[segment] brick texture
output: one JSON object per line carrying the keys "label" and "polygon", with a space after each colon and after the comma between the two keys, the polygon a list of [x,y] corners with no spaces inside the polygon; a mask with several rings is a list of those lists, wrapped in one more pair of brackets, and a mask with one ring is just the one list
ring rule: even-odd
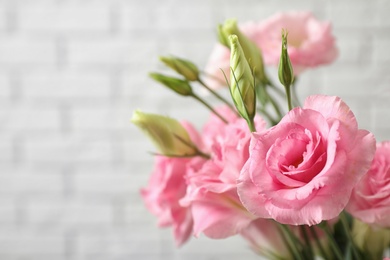
{"label": "brick texture", "polygon": [[[321,19],[332,21],[340,53],[339,59],[332,65],[304,73],[299,82],[299,96],[303,98],[308,95],[318,93],[341,96],[351,107],[359,121],[360,127],[372,130],[379,141],[390,140],[389,99],[390,87],[390,20],[388,15],[389,3],[385,0],[312,1],[308,0],[250,0],[242,2],[230,0],[176,0],[162,1],[90,0],[86,1],[68,0],[2,0],[0,6],[0,260],[33,260],[136,259],[165,260],[258,259],[239,238],[213,241],[205,237],[194,238],[181,249],[175,248],[170,230],[157,229],[156,219],[147,212],[139,195],[139,189],[146,185],[154,159],[146,152],[154,150],[151,144],[129,121],[133,110],[139,108],[151,112],[158,112],[182,119],[191,119],[199,128],[209,112],[192,100],[180,98],[148,79],[147,73],[151,71],[165,71],[157,56],[173,54],[192,60],[203,67],[215,41],[215,25],[227,18],[235,17],[242,21],[262,19],[278,11],[295,9],[312,11]],[[213,104],[214,99],[207,97]]]}

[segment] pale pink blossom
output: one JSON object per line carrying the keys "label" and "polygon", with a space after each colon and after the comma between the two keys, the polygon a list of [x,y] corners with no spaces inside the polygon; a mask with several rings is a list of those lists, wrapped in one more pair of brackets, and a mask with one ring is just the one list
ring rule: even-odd
{"label": "pale pink blossom", "polygon": [[338,51],[335,45],[335,40],[332,34],[330,22],[322,22],[316,19],[311,12],[301,12],[291,12],[279,13],[259,23],[259,27],[256,34],[253,39],[262,51],[265,64],[277,66],[279,62],[281,46],[281,30],[286,29],[288,33],[288,51],[295,75],[299,75],[303,71],[308,68],[317,67],[317,66],[331,63],[337,58]]}
{"label": "pale pink blossom", "polygon": [[360,181],[356,186],[353,191],[351,198],[347,207],[347,211],[355,217],[368,224],[374,224],[383,227],[390,227],[390,141],[385,141],[387,142],[378,143],[377,148],[373,162],[369,171]]}
{"label": "pale pink blossom", "polygon": [[[229,124],[223,123],[219,118],[212,116],[206,124],[202,135],[203,139],[211,158],[204,163],[200,169],[188,174],[188,186],[186,198],[181,201],[182,205],[191,205],[194,219],[194,234],[198,235],[203,232],[207,236],[213,238],[224,238],[238,233],[254,219],[254,216],[250,213],[242,206],[237,194],[236,183],[241,169],[249,156],[249,145],[251,134],[247,125],[244,119],[240,118],[227,108],[218,108],[218,112],[228,119]],[[255,118],[256,124],[259,131],[265,129],[265,122],[259,118]]]}
{"label": "pale pink blossom", "polygon": [[[251,40],[258,46],[262,53],[265,65],[278,66],[281,50],[281,35],[282,29],[288,30],[288,51],[295,75],[301,74],[304,70],[331,63],[337,58],[338,54],[334,36],[332,35],[330,22],[322,22],[316,19],[311,12],[303,12],[291,11],[276,14],[267,19],[256,22],[246,22],[239,24],[240,30]],[[230,52],[228,48],[218,43],[217,42],[212,51],[205,69],[206,75],[206,81],[213,89],[227,86],[223,73],[224,72],[229,79],[230,72],[229,68],[230,56]]]}
{"label": "pale pink blossom", "polygon": [[[186,242],[193,233],[193,220],[190,205],[184,207],[179,204],[179,200],[185,196],[187,188],[186,177],[189,171],[193,171],[195,167],[199,167],[203,163],[204,159],[198,157],[188,158],[180,158],[176,157],[172,158],[163,156],[156,156],[155,161],[154,169],[149,180],[148,186],[140,191],[144,202],[149,211],[156,216],[160,227],[172,227],[176,244],[179,246]],[[201,146],[200,139],[196,130],[189,123],[183,122],[182,124],[186,129],[194,143]]]}
{"label": "pale pink blossom", "polygon": [[293,225],[305,224],[310,225],[318,224],[323,220],[328,220],[338,216],[347,204],[353,188],[363,175],[368,171],[375,152],[375,140],[373,135],[367,131],[358,129],[356,118],[348,106],[338,97],[316,95],[308,97],[305,102],[303,108],[294,108],[275,126],[261,133],[253,133],[250,149],[250,156],[241,172],[238,184],[238,193],[243,204],[248,210],[259,217],[272,218],[281,223]]}

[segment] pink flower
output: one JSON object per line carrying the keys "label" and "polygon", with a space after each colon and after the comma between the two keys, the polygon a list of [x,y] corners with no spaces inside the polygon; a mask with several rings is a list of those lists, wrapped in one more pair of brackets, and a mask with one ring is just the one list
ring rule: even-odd
{"label": "pink flower", "polygon": [[363,176],[363,177],[353,190],[351,198],[347,207],[347,211],[355,217],[366,223],[373,224],[383,227],[390,227],[390,141],[378,143],[374,159],[370,169],[367,174]]}
{"label": "pink flower", "polygon": [[305,224],[310,225],[318,224],[323,220],[328,220],[339,215],[348,202],[352,189],[369,168],[375,152],[375,140],[372,134],[364,130],[359,130],[355,117],[347,105],[339,97],[323,96],[319,95],[307,97],[303,108],[296,108],[292,110],[283,118],[279,124],[261,133],[254,133],[251,141],[250,156],[242,170],[238,182],[238,193],[243,204],[248,210],[259,217],[272,218],[281,223],[295,225]]}
{"label": "pink flower", "polygon": [[[190,158],[172,158],[161,156],[156,156],[155,162],[155,166],[147,187],[141,190],[141,194],[148,209],[152,213],[158,218],[158,223],[160,227],[168,227],[172,226],[176,243],[179,246],[186,242],[193,233],[193,221],[190,205],[184,207],[179,204],[179,200],[185,196],[187,188],[186,177],[189,171],[194,171],[193,167],[199,167],[204,160],[198,157]],[[199,145],[200,139],[195,129],[188,123],[181,123],[186,129],[194,143]]]}
{"label": "pink flower", "polygon": [[[199,170],[188,173],[188,180],[189,184],[186,198],[181,201],[182,205],[191,205],[194,219],[194,232],[196,236],[202,232],[207,236],[213,238],[224,238],[238,233],[254,219],[254,216],[250,213],[242,206],[237,194],[236,183],[241,169],[249,156],[249,145],[251,133],[244,119],[239,118],[227,108],[222,108],[217,111],[229,120],[229,124],[225,124],[218,118],[213,115],[204,128],[203,134],[203,138],[208,150],[211,154],[211,158],[205,162]],[[265,123],[262,119],[256,118],[257,128],[260,130],[264,129]]]}
{"label": "pink flower", "polygon": [[254,40],[262,51],[265,64],[277,66],[279,62],[281,46],[281,33],[282,27],[288,31],[288,50],[291,62],[293,66],[295,75],[299,75],[303,71],[308,68],[315,67],[333,62],[339,54],[335,45],[335,40],[331,32],[331,24],[328,22],[320,22],[309,12],[287,12],[285,13],[279,13],[260,23],[256,34]]}
{"label": "pink flower", "polygon": [[186,242],[192,233],[193,223],[190,207],[182,207],[179,203],[180,199],[185,196],[187,187],[185,179],[185,175],[187,171],[187,166],[190,160],[183,158],[170,158],[157,155],[154,170],[149,181],[148,187],[141,190],[141,194],[148,209],[152,213],[158,218],[158,225],[161,227],[167,227],[172,226],[176,243],[178,246]]}
{"label": "pink flower", "polygon": [[[287,29],[288,33],[288,51],[293,67],[295,75],[301,74],[305,69],[331,63],[338,57],[338,51],[335,45],[335,40],[331,32],[331,26],[329,22],[320,22],[309,12],[287,12],[283,13],[279,13],[263,21],[255,22],[248,22],[240,24],[240,30],[261,49],[265,65],[278,66],[281,50],[281,33],[282,29]],[[230,73],[229,67],[230,57],[230,53],[229,49],[222,45],[217,43],[212,51],[209,61],[205,68],[206,73],[210,76],[206,78],[207,84],[214,89],[226,86],[225,79],[221,70],[229,77]]]}

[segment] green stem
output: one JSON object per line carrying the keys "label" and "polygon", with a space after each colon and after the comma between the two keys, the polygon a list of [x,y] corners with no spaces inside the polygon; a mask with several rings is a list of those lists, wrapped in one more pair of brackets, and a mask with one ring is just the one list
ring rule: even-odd
{"label": "green stem", "polygon": [[293,106],[292,107],[291,96],[291,86],[287,86],[289,87],[285,87],[287,100],[288,105],[288,109],[289,111],[292,110]]}
{"label": "green stem", "polygon": [[231,103],[230,103],[223,97],[209,87],[199,78],[198,81],[201,85],[205,88],[217,98],[224,103],[233,111],[238,114],[237,112]]}
{"label": "green stem", "polygon": [[265,94],[267,99],[271,104],[280,120],[283,116],[277,103],[273,98],[268,92],[265,88],[264,93]]}
{"label": "green stem", "polygon": [[311,227],[310,228],[311,233],[314,238],[316,244],[318,248],[318,249],[325,260],[326,259],[330,259],[321,243],[319,239],[316,231],[314,227],[315,226]]}
{"label": "green stem", "polygon": [[[197,153],[193,155],[196,156],[200,156],[206,159],[210,159],[211,158],[210,155],[207,154],[200,151],[198,147],[190,141],[191,142],[189,142],[182,138],[180,136],[173,133],[174,137],[176,138],[185,145],[186,145],[191,148],[195,150],[196,152]],[[174,157],[178,157],[176,156],[171,156]]]}
{"label": "green stem", "polygon": [[332,248],[335,255],[338,260],[344,260],[343,255],[335,240],[335,239],[332,235],[328,225],[327,222],[323,228],[323,229],[326,234],[331,247]]}
{"label": "green stem", "polygon": [[255,124],[254,123],[253,119],[250,119],[246,120],[248,125],[251,132],[256,132]]}
{"label": "green stem", "polygon": [[265,109],[261,108],[259,108],[258,111],[262,113],[270,122],[274,127],[278,122],[278,121],[273,118]]}
{"label": "green stem", "polygon": [[211,106],[198,96],[195,94],[193,92],[191,96],[200,102],[204,105],[213,113],[218,117],[226,124],[228,124],[228,121],[212,108]]}
{"label": "green stem", "polygon": [[301,225],[300,228],[300,230],[304,239],[305,243],[305,248],[304,253],[305,251],[308,255],[308,259],[314,259],[314,254],[312,249],[310,240],[308,236],[307,231],[305,227],[306,226]]}
{"label": "green stem", "polygon": [[198,149],[196,149],[197,154],[195,154],[201,157],[206,159],[210,159],[212,157],[208,154],[204,153]]}
{"label": "green stem", "polygon": [[285,93],[273,83],[270,81],[269,80],[268,84],[270,87],[282,97],[284,97]]}
{"label": "green stem", "polygon": [[294,239],[294,236],[288,228],[288,227],[282,224],[279,224],[279,226],[282,232],[282,236],[284,240],[285,238],[288,247],[296,260],[303,260],[302,256],[299,251],[297,247],[296,239]]}
{"label": "green stem", "polygon": [[268,94],[270,93],[265,92],[267,93],[267,97],[269,101],[274,109],[276,113],[279,118],[278,122],[279,121],[283,118],[283,115],[280,109],[278,103]]}
{"label": "green stem", "polygon": [[353,240],[352,236],[350,232],[349,223],[348,225],[347,217],[345,212],[342,212],[340,215],[341,222],[347,237],[350,245],[351,245],[352,252],[356,259],[359,260],[361,259],[360,255]]}
{"label": "green stem", "polygon": [[205,75],[205,76],[210,78],[218,82],[222,85],[223,84],[225,84],[226,87],[228,85],[226,81],[224,81],[217,77],[213,75],[208,73],[205,71],[201,71],[200,70],[201,74]]}

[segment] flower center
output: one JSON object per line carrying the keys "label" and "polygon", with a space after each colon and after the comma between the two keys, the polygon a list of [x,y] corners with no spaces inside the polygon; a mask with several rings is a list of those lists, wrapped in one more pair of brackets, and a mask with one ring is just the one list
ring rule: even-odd
{"label": "flower center", "polygon": [[301,46],[307,38],[307,36],[305,30],[301,30],[295,31],[297,30],[290,30],[288,34],[288,45],[296,48],[300,48]]}

